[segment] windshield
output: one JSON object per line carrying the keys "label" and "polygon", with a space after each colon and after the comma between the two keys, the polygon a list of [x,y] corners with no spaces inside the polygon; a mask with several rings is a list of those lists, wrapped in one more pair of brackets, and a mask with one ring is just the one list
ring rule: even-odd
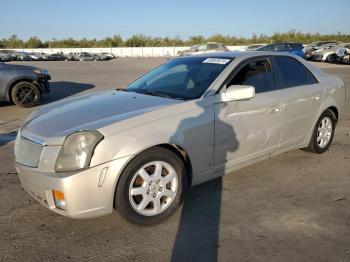
{"label": "windshield", "polygon": [[346,44],[343,43],[341,44],[336,45],[329,49],[333,50],[337,50],[344,47]]}
{"label": "windshield", "polygon": [[191,56],[172,60],[150,71],[138,79],[127,86],[124,90],[151,95],[161,96],[176,99],[182,99],[186,100],[199,98],[207,89],[218,76],[234,58],[212,58]]}

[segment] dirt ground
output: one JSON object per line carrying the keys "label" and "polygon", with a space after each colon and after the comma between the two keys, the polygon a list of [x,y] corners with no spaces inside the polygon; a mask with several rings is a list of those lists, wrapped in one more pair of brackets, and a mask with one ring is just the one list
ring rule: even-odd
{"label": "dirt ground", "polygon": [[[104,217],[85,220],[73,220],[53,213],[35,201],[21,188],[12,160],[13,140],[17,129],[32,109],[23,109],[4,103],[0,103],[0,261],[218,261],[350,261],[350,104],[349,99],[350,89],[350,66],[317,63],[325,72],[340,76],[346,84],[348,97],[346,109],[342,119],[337,127],[333,143],[329,151],[321,155],[312,154],[299,150],[293,150],[226,176],[192,188],[185,198],[184,205],[170,219],[159,225],[151,227],[142,227],[129,224],[120,218],[116,212]],[[164,61],[163,59],[120,58],[107,62],[24,62],[48,69],[52,75],[52,93],[44,98],[44,104],[69,96],[121,86],[133,79],[146,70]]]}

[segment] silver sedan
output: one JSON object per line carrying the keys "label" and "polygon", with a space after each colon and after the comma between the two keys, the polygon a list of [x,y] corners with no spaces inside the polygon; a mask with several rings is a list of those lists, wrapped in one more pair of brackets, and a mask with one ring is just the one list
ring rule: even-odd
{"label": "silver sedan", "polygon": [[129,222],[140,224],[153,224],[161,221],[172,214],[180,205],[186,188],[205,182],[261,160],[291,149],[300,148],[316,153],[324,153],[331,144],[336,125],[340,118],[345,100],[345,90],[343,82],[337,77],[327,75],[304,60],[290,54],[261,52],[223,52],[173,59],[148,72],[122,89],[101,92],[68,99],[44,106],[32,114],[19,131],[15,146],[16,167],[23,187],[36,199],[46,207],[60,214],[74,218],[94,217],[111,213],[114,208]]}

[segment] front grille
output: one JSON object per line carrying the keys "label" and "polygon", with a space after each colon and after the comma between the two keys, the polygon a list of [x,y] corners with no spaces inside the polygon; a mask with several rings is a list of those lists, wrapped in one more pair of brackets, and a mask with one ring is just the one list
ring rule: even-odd
{"label": "front grille", "polygon": [[19,135],[16,140],[14,149],[15,161],[20,164],[30,167],[34,167],[32,168],[38,167],[41,155],[43,149],[43,145],[38,144],[34,142],[28,140]]}

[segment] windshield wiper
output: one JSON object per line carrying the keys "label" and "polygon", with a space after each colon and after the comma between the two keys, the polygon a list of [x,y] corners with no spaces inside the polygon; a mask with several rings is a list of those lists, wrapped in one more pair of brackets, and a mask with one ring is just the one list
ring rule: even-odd
{"label": "windshield wiper", "polygon": [[168,98],[172,98],[171,96],[161,92],[153,90],[143,89],[145,90],[139,90],[135,91],[135,92],[147,95],[156,96]]}
{"label": "windshield wiper", "polygon": [[123,88],[116,88],[115,90],[119,91],[130,92],[130,90]]}

